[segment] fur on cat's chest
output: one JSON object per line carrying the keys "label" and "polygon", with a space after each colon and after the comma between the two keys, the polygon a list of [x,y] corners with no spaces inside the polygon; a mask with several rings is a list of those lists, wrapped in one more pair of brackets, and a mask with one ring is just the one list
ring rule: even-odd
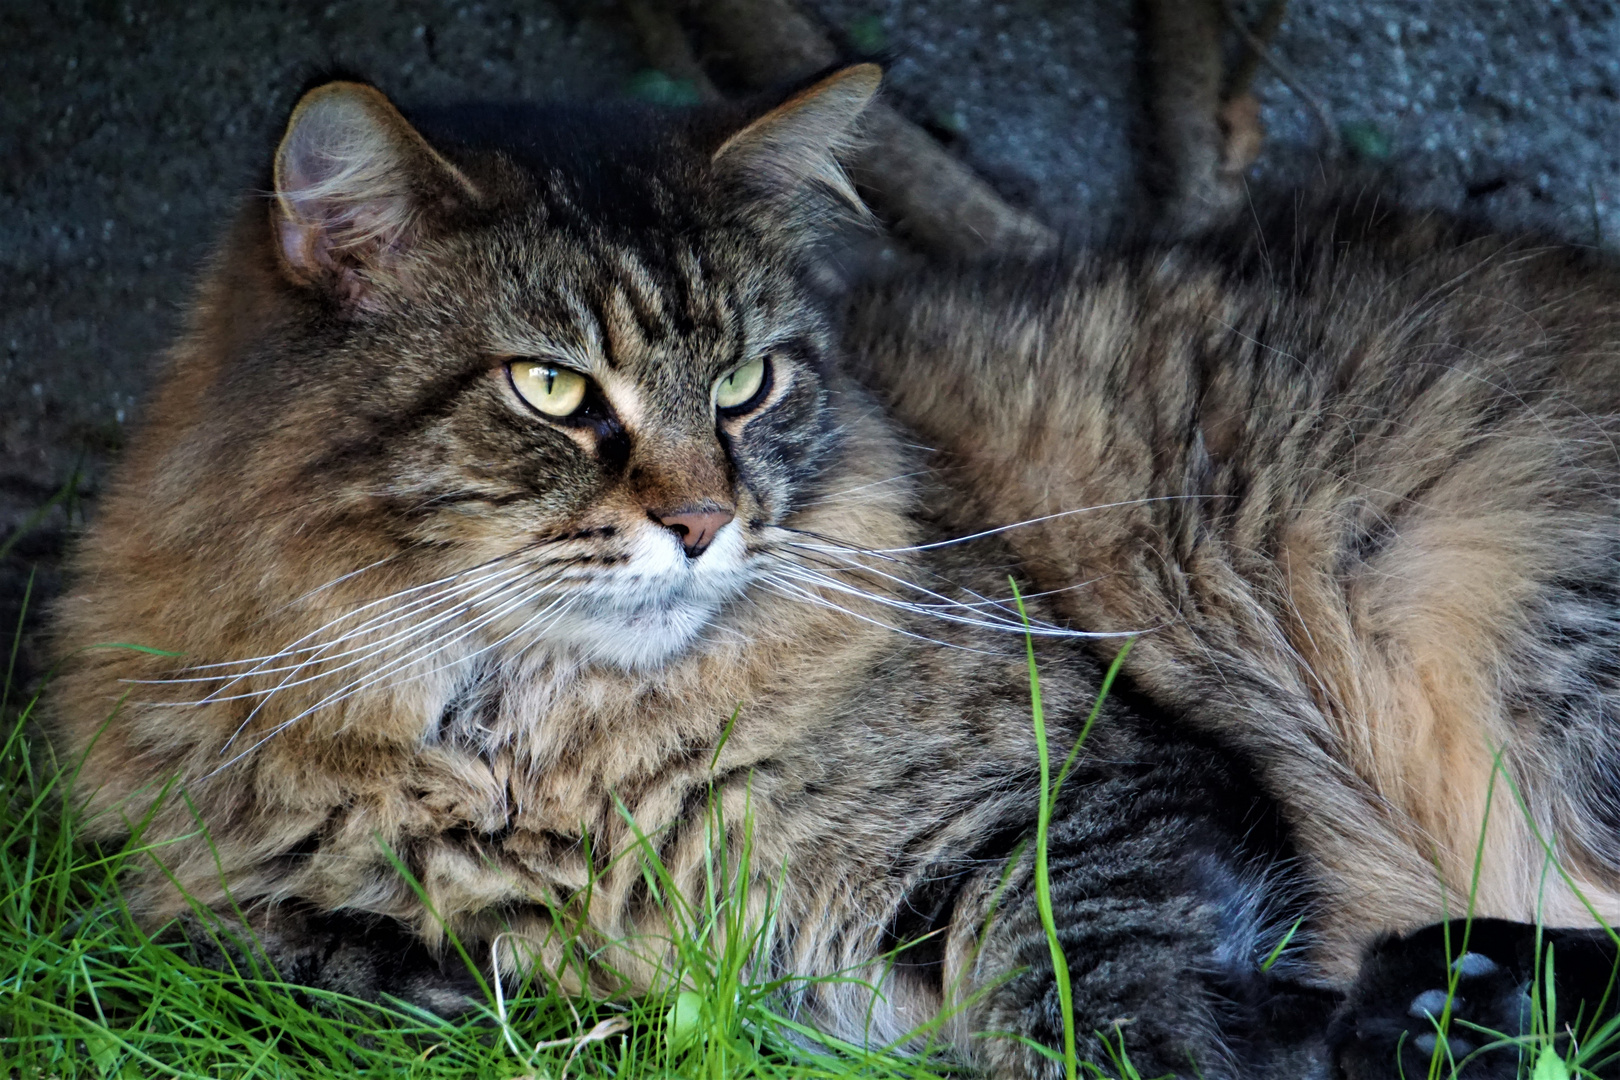
{"label": "fur on cat's chest", "polygon": [[377,831],[383,839],[394,833],[420,852],[434,851],[437,861],[481,863],[508,871],[497,895],[482,898],[483,907],[522,898],[548,900],[551,887],[563,883],[582,888],[590,877],[583,853],[594,844],[625,831],[627,815],[650,815],[648,829],[668,826],[693,791],[707,783],[713,750],[729,718],[708,703],[674,702],[661,693],[639,701],[608,702],[590,680],[570,677],[522,680],[487,673],[453,693],[407,761],[395,793],[381,802],[409,804],[388,812],[379,805]]}

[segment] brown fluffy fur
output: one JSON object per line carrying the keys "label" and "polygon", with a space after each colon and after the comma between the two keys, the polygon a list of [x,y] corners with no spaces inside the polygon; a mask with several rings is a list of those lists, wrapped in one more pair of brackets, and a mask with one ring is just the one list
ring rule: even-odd
{"label": "brown fluffy fur", "polygon": [[1615,841],[1617,581],[1620,550],[1620,279],[1579,253],[1473,235],[1439,219],[1412,219],[1367,201],[1289,205],[1270,222],[1248,221],[1201,244],[996,276],[971,274],[885,291],[859,305],[851,350],[972,495],[971,521],[984,527],[1047,518],[1005,534],[1037,582],[1066,590],[1056,601],[1076,626],[1143,631],[1127,669],[1157,699],[1251,755],[1298,830],[1330,908],[1325,960],[1348,975],[1370,928],[1408,928],[1465,910],[1480,854],[1475,912],[1514,920],[1589,925],[1593,915],[1548,866],[1539,831],[1604,919],[1620,917],[1620,868]]}
{"label": "brown fluffy fur", "polygon": [[[1536,827],[1556,842],[1599,912],[1620,914],[1616,710],[1616,281],[1568,254],[1452,236],[1439,224],[1304,208],[1293,225],[1113,257],[946,273],[868,293],[855,304],[846,368],[807,277],[811,233],[848,191],[830,156],[876,83],[856,67],[761,115],[702,116],[620,148],[613,122],[523,119],[519,138],[479,140],[466,116],[411,127],[376,90],[339,83],[306,96],[277,155],[277,198],[251,205],[211,270],[137,439],[78,554],[78,582],[57,614],[64,671],[49,697],[59,744],[85,759],[78,790],[96,837],[141,831],[156,860],[130,880],[131,904],[152,924],[229,898],[294,959],[317,950],[296,913],[382,915],[436,945],[447,927],[512,971],[539,965],[575,988],[641,990],[659,981],[667,913],[647,891],[635,853],[646,836],[687,895],[701,896],[709,849],[752,849],[751,910],[776,909],[775,971],[868,976],[885,991],[879,1004],[850,982],[813,985],[800,1004],[840,1035],[888,1040],[954,1003],[953,1036],[968,1056],[1008,1076],[1052,1067],[1021,1044],[973,1035],[1006,1029],[1053,1041],[1051,965],[1022,860],[994,895],[1039,797],[1022,638],[997,596],[1014,566],[1057,594],[1033,605],[1053,745],[1066,751],[1091,705],[1102,663],[1048,622],[1106,635],[1140,634],[1121,690],[1092,734],[1054,830],[1059,908],[1083,1023],[1121,1028],[1145,1074],[1197,1065],[1204,1075],[1294,1075],[1315,1060],[1327,1002],[1376,932],[1431,921],[1464,904],[1498,749]],[[1498,782],[1475,909],[1519,919],[1586,920]],[[506,363],[529,356],[573,367],[594,387],[578,416],[551,418],[524,402]],[[689,558],[659,521],[688,509],[734,516],[724,541]],[[757,403],[717,410],[716,381],[759,355],[774,365]],[[886,949],[937,933],[932,961],[886,965]],[[941,453],[927,460],[848,368]],[[1296,915],[1310,920],[1283,964],[1261,964]],[[1036,519],[997,536],[939,549],[918,543]]]}
{"label": "brown fluffy fur", "polygon": [[[757,914],[785,864],[795,872],[777,896],[784,965],[805,973],[870,968],[910,882],[1008,813],[1029,819],[1032,744],[1020,639],[1003,633],[990,650],[942,651],[874,602],[838,595],[836,609],[760,588],[722,611],[692,645],[657,663],[597,662],[580,643],[509,635],[518,616],[487,623],[485,636],[357,694],[308,711],[350,677],[312,662],[288,688],[242,659],[271,656],[368,604],[530,549],[538,536],[553,563],[614,567],[631,558],[650,509],[718,496],[734,500],[754,546],[775,549],[806,535],[854,538],[864,548],[902,548],[920,538],[911,456],[868,398],[824,359],[829,329],[800,284],[803,216],[826,212],[797,189],[825,178],[828,150],[873,88],[868,68],[823,87],[817,117],[798,98],[715,147],[704,128],[660,152],[697,175],[672,178],[674,212],[709,216],[685,253],[634,248],[614,234],[554,226],[580,198],[563,173],[528,177],[503,156],[465,151],[452,172],[369,87],[313,92],[367,117],[363,153],[399,153],[427,177],[372,169],[358,210],[341,186],[250,208],[209,276],[136,440],[78,553],[79,583],[56,614],[64,667],[50,694],[58,741],[77,757],[90,835],[114,839],[138,827],[160,863],[130,881],[131,907],[156,926],[198,904],[263,911],[255,926],[283,938],[278,910],[292,906],[393,917],[433,944],[449,930],[485,947],[501,932],[508,971],[539,961],[570,984],[605,992],[654,983],[664,914],[644,891],[637,835],[652,837],[675,879],[695,896],[703,879],[711,797],[738,839],[751,819]],[[695,420],[678,409],[692,393],[649,326],[662,318],[695,326],[675,355],[725,367],[736,349],[791,336],[804,356],[780,358],[776,378],[821,418],[774,437],[768,451],[837,435],[837,449],[813,476],[723,456],[705,397]],[[628,462],[603,466],[611,438],[527,416],[517,437],[486,420],[492,410],[510,412],[503,357],[550,350],[581,352],[629,435]],[[904,669],[943,700],[975,704],[972,722],[903,750],[933,710],[904,683],[874,691],[875,671]],[[938,1008],[938,995],[898,988],[878,1027],[897,1034]],[[854,991],[830,986],[829,1023],[859,1023]],[[605,948],[592,966],[562,967],[559,949],[578,934],[578,951]],[[410,409],[427,421],[407,439],[390,427]],[[962,647],[975,643],[948,625],[919,632]],[[397,854],[426,892],[426,905],[391,863]],[[861,571],[845,577],[882,596],[884,579]],[[724,426],[745,456],[749,418]],[[99,645],[121,642],[159,647],[185,659]],[[980,586],[1005,592],[1004,576],[975,570]],[[983,765],[942,775],[938,758]]]}

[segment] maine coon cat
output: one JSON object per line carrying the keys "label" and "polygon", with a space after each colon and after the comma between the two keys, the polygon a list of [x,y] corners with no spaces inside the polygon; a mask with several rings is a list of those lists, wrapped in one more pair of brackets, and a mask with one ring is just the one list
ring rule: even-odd
{"label": "maine coon cat", "polygon": [[[1080,1030],[1121,1041],[1144,1076],[1393,1075],[1438,1045],[1420,1006],[1448,971],[1430,936],[1384,937],[1458,914],[1485,830],[1476,913],[1514,921],[1481,923],[1462,1014],[1498,1028],[1519,1025],[1527,919],[1586,925],[1616,910],[1616,461],[1617,281],[1576,254],[1455,235],[1449,226],[1339,206],[1199,244],[924,275],[856,296],[842,331],[810,277],[821,222],[857,201],[835,160],[879,78],[867,65],[837,72],[766,110],[650,116],[621,110],[453,109],[405,118],[374,88],[331,82],[304,95],[276,152],[269,197],[252,199],[210,269],[136,441],[78,554],[78,583],[60,606],[52,721],[97,835],[114,840],[137,825],[156,858],[128,882],[132,906],[155,926],[202,904],[241,910],[282,971],[307,982],[456,1009],[467,982],[436,951],[446,931],[494,950],[505,975],[539,965],[580,990],[633,993],[662,979],[664,915],[632,856],[649,843],[685,891],[699,896],[711,847],[751,850],[743,895],[777,927],[765,959],[775,971],[860,978],[803,984],[797,1007],[842,1037],[886,1043],[941,1014],[958,1053],[997,1075],[1050,1074],[1063,1026],[1025,849],[1040,794],[1022,619],[1007,600],[1009,573],[1023,582],[1055,760],[1079,738],[1109,660],[1136,641],[1065,782],[1051,832],[1053,894]],[[1555,840],[1571,881],[1549,873],[1528,821]],[[1559,940],[1601,967],[1601,941],[1569,930]],[[1469,1068],[1510,1072],[1517,1056],[1498,1049]]]}

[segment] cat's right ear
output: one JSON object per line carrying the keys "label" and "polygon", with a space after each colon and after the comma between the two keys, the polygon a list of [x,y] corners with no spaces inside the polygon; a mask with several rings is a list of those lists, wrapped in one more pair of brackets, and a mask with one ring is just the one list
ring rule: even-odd
{"label": "cat's right ear", "polygon": [[862,63],[839,70],[798,93],[727,138],[712,155],[712,163],[722,172],[737,176],[757,195],[773,201],[792,201],[806,191],[820,189],[859,213],[866,211],[836,156],[853,144],[860,116],[880,86],[882,71],[876,64]]}
{"label": "cat's right ear", "polygon": [[328,288],[343,302],[365,308],[379,278],[390,274],[402,254],[421,238],[435,212],[476,199],[476,191],[466,177],[428,144],[379,90],[355,82],[333,82],[308,91],[295,106],[275,157],[272,232],[283,269],[296,282]]}

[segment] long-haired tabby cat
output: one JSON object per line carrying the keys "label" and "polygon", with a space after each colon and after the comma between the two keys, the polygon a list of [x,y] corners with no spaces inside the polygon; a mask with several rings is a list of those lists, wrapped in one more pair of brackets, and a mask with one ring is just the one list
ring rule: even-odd
{"label": "long-haired tabby cat", "polygon": [[[154,925],[202,904],[242,913],[283,971],[303,981],[457,1007],[456,972],[436,959],[446,931],[495,950],[506,975],[539,964],[586,990],[633,993],[659,981],[666,916],[633,856],[643,836],[682,888],[701,894],[711,846],[751,847],[748,903],[774,909],[773,970],[845,978],[795,984],[802,1013],[846,1038],[887,1042],[940,1014],[961,1055],[1000,1075],[1050,1074],[1064,1024],[1025,849],[1041,791],[1022,622],[1006,601],[1009,571],[1026,586],[1054,761],[1077,740],[1108,661],[1139,635],[1061,793],[1050,835],[1053,902],[1080,1031],[1120,1040],[1143,1075],[1282,1076],[1427,1068],[1435,988],[1462,977],[1459,1016],[1517,1030],[1530,920],[1589,925],[1620,913],[1619,520],[1620,279],[1579,254],[1481,238],[1365,205],[1302,206],[1206,242],[931,274],[859,295],[841,333],[809,277],[821,223],[856,199],[834,160],[879,78],[868,65],[839,71],[770,109],[657,118],[616,110],[449,109],[406,119],[374,88],[332,82],[303,97],[276,152],[270,198],[251,200],[209,272],[146,420],[78,556],[78,582],[57,613],[64,670],[50,693],[59,744],[85,759],[77,786],[98,837],[139,829],[154,858],[128,882],[131,905]],[[1472,954],[1449,971],[1433,929],[1395,938],[1473,906]],[[1559,941],[1601,967],[1598,939],[1570,930]],[[1517,1056],[1499,1048],[1465,1068],[1511,1072]],[[563,941],[583,941],[590,966],[563,965]]]}

